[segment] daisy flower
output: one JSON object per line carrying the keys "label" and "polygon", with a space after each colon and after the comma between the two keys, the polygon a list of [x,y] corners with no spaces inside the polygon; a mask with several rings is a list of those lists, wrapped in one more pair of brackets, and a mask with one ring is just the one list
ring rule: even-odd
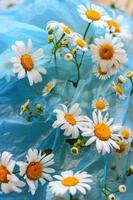
{"label": "daisy flower", "polygon": [[104,69],[103,71],[102,67],[98,66],[96,68],[95,66],[94,72],[95,76],[100,79],[102,80],[106,80],[112,76],[112,74],[109,70],[105,69],[107,70]]}
{"label": "daisy flower", "polygon": [[19,180],[15,174],[13,174],[13,172],[15,165],[15,161],[11,159],[12,155],[11,153],[5,151],[5,152],[2,153],[0,160],[0,179],[1,189],[3,193],[9,193],[13,191],[19,193],[23,190],[20,189],[25,186],[25,183],[24,182]]}
{"label": "daisy flower", "polygon": [[54,178],[56,178],[56,181],[53,181],[49,183],[49,186],[53,194],[54,192],[55,196],[62,196],[69,192],[69,194],[74,195],[75,195],[77,191],[78,191],[84,195],[85,195],[87,190],[89,191],[91,190],[91,186],[88,184],[92,183],[92,176],[90,175],[86,172],[81,172],[79,171],[74,174],[73,171],[69,170],[70,171],[61,172],[61,175],[55,175]]}
{"label": "daisy flower", "polygon": [[118,139],[119,139],[117,134],[113,133],[120,130],[121,126],[112,124],[113,122],[113,118],[108,119],[108,113],[105,114],[105,116],[102,116],[102,113],[99,111],[98,113],[94,112],[93,111],[92,117],[93,115],[93,122],[91,119],[90,121],[88,125],[89,125],[89,128],[85,130],[82,134],[82,136],[89,137],[91,138],[86,142],[86,146],[90,145],[91,144],[96,141],[96,147],[98,152],[103,154],[103,156],[106,152],[109,153],[110,153],[110,149],[115,148],[115,149],[119,149],[119,147],[115,140]]}
{"label": "daisy flower", "polygon": [[107,200],[117,200],[115,195],[113,194],[111,194],[109,195]]}
{"label": "daisy flower", "polygon": [[127,60],[127,56],[125,51],[123,48],[123,43],[120,42],[117,37],[113,38],[114,37],[110,34],[106,34],[105,37],[97,38],[95,40],[95,44],[91,44],[90,47],[92,53],[92,57],[93,61],[100,65],[102,70],[104,71],[108,70],[113,72],[111,73],[117,72],[120,68]]}
{"label": "daisy flower", "polygon": [[53,127],[54,128],[60,127],[63,131],[64,129],[64,135],[67,136],[71,136],[73,138],[77,138],[82,130],[83,128],[88,126],[88,120],[89,120],[87,116],[81,115],[81,109],[79,104],[77,103],[75,103],[68,111],[68,109],[63,103],[62,106],[63,110],[57,109],[54,110],[55,114],[56,112],[57,120],[54,122]]}
{"label": "daisy flower", "polygon": [[126,192],[126,188],[127,190],[126,185],[119,185],[118,190],[118,191],[122,193]]}
{"label": "daisy flower", "polygon": [[106,100],[107,99],[105,99],[101,97],[98,98],[93,100],[92,103],[92,107],[95,111],[99,111],[103,112],[107,110],[108,110],[109,104]]}
{"label": "daisy flower", "polygon": [[72,38],[73,42],[77,49],[81,50],[82,51],[88,51],[87,43],[86,42],[83,38],[83,36],[82,36],[78,33],[74,33],[72,36]]}
{"label": "daisy flower", "polygon": [[69,37],[71,37],[71,36],[73,32],[71,28],[63,23],[58,22],[54,21],[49,21],[47,24],[46,29],[49,33],[50,30],[57,31],[58,34],[61,35],[59,34],[64,34]]}
{"label": "daisy flower", "polygon": [[20,168],[20,175],[24,177],[27,182],[27,183],[29,186],[29,191],[34,195],[38,187],[38,182],[40,182],[42,186],[43,185],[47,182],[45,181],[51,181],[52,179],[51,175],[50,174],[55,172],[55,170],[54,169],[49,167],[49,166],[53,165],[54,162],[53,157],[55,155],[51,154],[47,154],[49,155],[43,154],[42,155],[42,151],[39,151],[36,149],[33,150],[31,149],[28,150],[27,161],[25,162],[21,162],[21,161],[17,163]]}
{"label": "daisy flower", "polygon": [[66,53],[64,56],[64,61],[65,59],[68,63],[69,62],[73,60],[73,55],[70,53]]}
{"label": "daisy flower", "polygon": [[55,79],[51,81],[47,83],[47,84],[43,89],[42,94],[43,92],[43,96],[49,95],[48,94],[55,88],[56,84],[56,80]]}
{"label": "daisy flower", "polygon": [[42,77],[40,73],[45,74],[46,74],[46,69],[42,67],[35,68],[36,62],[44,58],[44,54],[42,49],[39,49],[36,51],[31,55],[32,47],[32,42],[29,38],[28,42],[27,47],[23,41],[16,41],[15,45],[13,45],[11,46],[12,50],[16,55],[16,56],[11,58],[11,62],[13,63],[13,72],[17,74],[18,79],[22,79],[27,75],[29,82],[30,86],[31,85],[32,87],[33,83],[37,83],[42,81]]}
{"label": "daisy flower", "polygon": [[127,142],[131,142],[133,138],[133,132],[131,131],[132,130],[127,127],[123,126],[120,131],[120,135],[122,139],[123,140]]}
{"label": "daisy flower", "polygon": [[89,23],[93,23],[96,26],[102,28],[107,27],[107,21],[111,19],[110,18],[103,8],[102,8],[99,6],[92,4],[88,3],[86,7],[83,5],[78,5],[78,11],[80,15],[81,18]]}
{"label": "daisy flower", "polygon": [[124,99],[126,96],[125,97],[125,92],[123,87],[122,84],[118,83],[114,83],[113,81],[112,86],[116,94],[120,99]]}
{"label": "daisy flower", "polygon": [[114,35],[118,37],[119,37],[124,40],[127,39],[132,39],[133,37],[130,32],[129,27],[127,24],[123,24],[123,21],[124,19],[122,15],[117,16],[119,17],[114,16],[113,18],[115,19],[112,19],[107,22],[108,24],[108,31],[112,33]]}
{"label": "daisy flower", "polygon": [[117,141],[117,143],[119,147],[120,148],[115,150],[118,156],[119,155],[120,156],[125,155],[129,152],[130,148],[129,143],[126,142],[122,140],[118,140],[120,141]]}

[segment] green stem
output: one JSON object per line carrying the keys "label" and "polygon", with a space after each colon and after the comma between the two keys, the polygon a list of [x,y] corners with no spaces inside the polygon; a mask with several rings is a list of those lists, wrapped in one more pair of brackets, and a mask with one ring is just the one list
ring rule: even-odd
{"label": "green stem", "polygon": [[90,23],[88,24],[83,37],[84,41],[86,38],[86,36],[88,32],[90,25],[92,24]]}
{"label": "green stem", "polygon": [[54,57],[55,61],[56,59],[56,51],[58,50],[59,46],[58,46],[62,39],[64,38],[65,34],[63,33],[59,40],[55,43],[54,47],[52,53],[53,51]]}
{"label": "green stem", "polygon": [[133,79],[131,77],[130,80],[132,85],[132,89],[130,95],[132,95],[133,93]]}

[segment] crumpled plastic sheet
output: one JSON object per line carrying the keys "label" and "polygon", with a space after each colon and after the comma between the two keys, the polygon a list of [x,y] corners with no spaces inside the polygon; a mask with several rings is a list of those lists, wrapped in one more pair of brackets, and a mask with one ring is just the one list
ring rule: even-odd
{"label": "crumpled plastic sheet", "polygon": [[[114,118],[116,123],[128,126],[133,130],[133,99],[130,95],[131,87],[130,81],[127,81],[125,88],[127,98],[124,100],[120,100],[114,95],[109,95],[112,81],[116,79],[116,76],[106,81],[100,81],[93,74],[93,64],[91,60],[91,55],[86,55],[81,70],[81,79],[76,90],[68,80],[77,76],[74,64],[67,63],[61,58],[59,58],[56,67],[54,62],[49,62],[51,51],[51,45],[47,45],[47,34],[45,30],[46,25],[49,20],[56,20],[67,24],[79,33],[83,34],[82,30],[86,28],[86,24],[79,16],[76,9],[78,4],[88,2],[84,0],[23,0],[22,4],[15,7],[0,12],[0,88],[0,152],[9,151],[14,154],[14,160],[24,160],[28,149],[33,148],[43,149],[52,148],[55,155],[55,164],[56,174],[66,170],[71,169],[75,171],[80,170],[84,170],[93,175],[93,179],[92,190],[85,196],[80,196],[81,200],[104,200],[101,190],[100,185],[106,183],[111,189],[115,191],[118,185],[126,182],[127,188],[127,193],[117,195],[118,200],[133,200],[133,177],[126,177],[125,171],[133,162],[133,156],[132,152],[123,157],[119,158],[113,153],[109,155],[103,156],[99,155],[96,150],[95,145],[81,151],[79,155],[75,156],[70,153],[70,146],[65,142],[65,138],[59,129],[52,129],[52,124],[55,119],[55,115],[53,113],[53,109],[63,102],[68,101],[70,105],[76,102],[80,103],[84,113],[91,117],[92,110],[91,103],[94,98],[100,95],[107,98],[110,104],[110,116]],[[43,82],[30,87],[27,78],[19,81],[12,73],[12,67],[9,60],[12,55],[10,47],[17,40],[22,40],[26,42],[31,37],[34,48],[44,48],[45,56],[43,63],[47,70],[47,75],[44,75]],[[53,200],[54,197],[46,186],[40,186],[34,196],[28,193],[28,186],[20,194],[12,193],[7,195],[0,192],[0,200],[13,200],[17,199],[22,200]],[[20,106],[28,99],[32,100],[33,105],[35,102],[44,104],[44,120],[36,119],[28,123],[19,115]],[[125,74],[128,70],[133,70],[133,62],[132,55],[133,49],[132,45],[126,43],[125,45],[129,60],[121,74]],[[54,91],[47,97],[42,96],[42,88],[52,79],[57,79],[57,85]],[[97,37],[104,34],[104,31],[101,32],[92,26],[90,30],[90,35]],[[131,28],[133,25],[132,19],[124,15],[124,20]],[[108,8],[105,8],[112,16],[114,11]],[[110,167],[116,165],[116,170],[112,171]],[[121,177],[117,182],[116,179],[119,175]],[[66,195],[66,200],[70,198]]]}

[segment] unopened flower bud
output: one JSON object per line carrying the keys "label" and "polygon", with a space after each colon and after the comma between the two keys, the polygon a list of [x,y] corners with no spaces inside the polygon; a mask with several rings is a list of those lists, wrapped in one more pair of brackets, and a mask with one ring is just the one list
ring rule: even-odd
{"label": "unopened flower bud", "polygon": [[133,71],[128,71],[126,75],[127,78],[133,78]]}
{"label": "unopened flower bud", "polygon": [[71,149],[71,153],[75,155],[79,154],[79,152],[80,152],[78,147],[72,147]]}
{"label": "unopened flower bud", "polygon": [[118,191],[122,193],[126,192],[126,186],[124,185],[119,185],[118,190],[120,190]]}
{"label": "unopened flower bud", "polygon": [[118,82],[122,84],[126,82],[125,76],[124,78],[121,74],[118,78]]}

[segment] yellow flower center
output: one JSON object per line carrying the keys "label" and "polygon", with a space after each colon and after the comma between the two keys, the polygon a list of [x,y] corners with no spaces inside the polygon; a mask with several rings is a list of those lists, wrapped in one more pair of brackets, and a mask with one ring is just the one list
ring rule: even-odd
{"label": "yellow flower center", "polygon": [[7,178],[8,177],[6,176],[10,174],[6,167],[4,166],[0,166],[0,182],[3,183],[8,183],[9,182]]}
{"label": "yellow flower center", "polygon": [[86,44],[84,40],[80,38],[76,39],[76,44],[82,48],[85,47]]}
{"label": "yellow flower center", "polygon": [[114,51],[113,47],[109,44],[106,44],[102,45],[99,49],[99,54],[101,58],[105,60],[109,60],[112,59],[113,55],[114,55]]}
{"label": "yellow flower center", "polygon": [[41,163],[37,162],[31,162],[28,166],[26,172],[27,177],[32,180],[38,180],[42,175],[42,168],[43,168]]}
{"label": "yellow flower center", "polygon": [[108,74],[107,73],[107,71],[103,71],[101,67],[98,67],[98,70],[99,74],[104,75]]}
{"label": "yellow flower center", "polygon": [[106,107],[106,103],[102,100],[98,100],[96,103],[96,105],[95,105],[97,110],[102,110]]}
{"label": "yellow flower center", "polygon": [[100,13],[98,11],[94,10],[87,10],[86,12],[86,16],[87,18],[93,20],[91,21],[96,21],[100,19],[101,17]]}
{"label": "yellow flower center", "polygon": [[125,152],[126,148],[126,145],[123,143],[118,143],[119,149],[117,149],[115,150],[119,153],[121,153]]}
{"label": "yellow flower center", "polygon": [[123,137],[123,138],[127,140],[129,138],[130,134],[128,130],[127,129],[123,129],[122,131],[121,129],[121,133]]}
{"label": "yellow flower center", "polygon": [[94,132],[96,136],[97,137],[101,140],[103,141],[107,141],[110,137],[111,136],[111,132],[109,128],[106,124],[102,123],[98,124],[97,124],[94,129]]}
{"label": "yellow flower center", "polygon": [[67,34],[71,34],[71,32],[72,32],[70,28],[66,26],[63,26],[62,28],[63,32]]}
{"label": "yellow flower center", "polygon": [[26,54],[25,54],[23,55],[22,55],[21,59],[21,63],[24,69],[28,71],[32,70],[34,66],[34,63],[30,55]]}
{"label": "yellow flower center", "polygon": [[108,22],[109,28],[110,29],[114,28],[115,32],[120,32],[120,27],[118,23],[113,20],[109,20]]}
{"label": "yellow flower center", "polygon": [[76,125],[76,121],[74,117],[70,114],[66,114],[64,117],[67,122],[72,125]]}
{"label": "yellow flower center", "polygon": [[120,84],[116,84],[115,86],[115,90],[118,94],[123,95],[124,93],[124,89],[123,88]]}
{"label": "yellow flower center", "polygon": [[73,177],[66,177],[68,178],[64,178],[62,181],[62,184],[67,187],[69,187],[77,185],[79,182],[79,180],[77,178]]}

